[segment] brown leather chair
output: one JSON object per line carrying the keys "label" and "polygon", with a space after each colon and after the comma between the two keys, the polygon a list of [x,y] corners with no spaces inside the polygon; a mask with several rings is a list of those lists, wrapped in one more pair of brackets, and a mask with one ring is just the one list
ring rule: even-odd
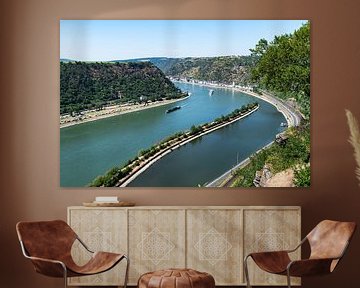
{"label": "brown leather chair", "polygon": [[[71,277],[86,276],[101,273],[110,270],[119,263],[122,259],[126,259],[127,263],[125,275],[124,288],[127,286],[129,260],[126,255],[106,252],[93,252],[85,245],[67,223],[61,220],[53,221],[29,222],[21,222],[17,223],[16,228],[22,251],[25,257],[30,259],[36,271],[46,276],[64,278],[64,284],[67,288],[67,277]],[[71,249],[73,244],[77,239],[84,247],[88,251],[92,254],[91,258],[84,266],[78,266],[74,261],[71,255]]]}
{"label": "brown leather chair", "polygon": [[[263,270],[270,273],[282,275],[286,275],[287,279],[288,287],[291,288],[290,276],[298,277],[322,275],[332,273],[343,256],[356,229],[356,223],[352,222],[340,222],[328,220],[324,220],[317,225],[301,242],[297,247],[291,250],[251,253],[244,258],[244,269],[247,287],[251,287],[249,280],[247,261],[250,256],[258,266]],[[306,259],[292,261],[288,254],[295,251],[307,241],[309,243],[311,251],[310,257]]]}

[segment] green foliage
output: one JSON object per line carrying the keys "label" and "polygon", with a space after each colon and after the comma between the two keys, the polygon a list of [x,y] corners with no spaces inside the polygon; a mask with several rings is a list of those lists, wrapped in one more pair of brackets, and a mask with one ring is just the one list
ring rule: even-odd
{"label": "green foliage", "polygon": [[121,179],[127,175],[132,171],[132,167],[131,169],[130,166],[124,166],[123,168],[115,167],[111,169],[103,175],[101,176],[96,177],[89,185],[91,187],[98,187],[102,186],[107,187],[114,187],[118,181],[120,179]]}
{"label": "green foliage", "polygon": [[258,43],[256,45],[254,49],[250,49],[250,51],[254,57],[260,58],[266,51],[267,50],[269,45],[267,40],[265,39],[260,39]]}
{"label": "green foliage", "polygon": [[304,165],[300,168],[295,169],[294,174],[295,172],[294,183],[297,188],[298,187],[310,187],[310,185],[311,175],[310,177],[311,172],[310,165]]}
{"label": "green foliage", "polygon": [[102,176],[98,176],[88,185],[91,187],[101,187],[103,185],[104,181],[104,176],[100,175]]}
{"label": "green foliage", "polygon": [[190,135],[194,135],[199,133],[203,131],[203,129],[202,125],[198,126],[192,125],[190,129]]}
{"label": "green foliage", "polygon": [[292,97],[296,99],[300,106],[302,111],[308,119],[310,115],[310,23],[308,22],[292,34],[287,34],[275,37],[273,41],[269,43],[263,39],[260,40],[255,49],[251,50],[254,57],[259,57],[258,61],[251,71],[252,80],[257,83],[262,87],[268,90],[280,93],[281,96],[286,99]]}
{"label": "green foliage", "polygon": [[149,62],[106,63],[72,62],[60,62],[60,113],[77,113],[84,110],[93,109],[101,109],[106,105],[127,102],[139,102],[141,96],[145,96],[148,101],[160,100],[164,98],[170,99],[184,96],[179,89],[168,79],[167,79],[162,71]]}
{"label": "green foliage", "polygon": [[253,184],[253,180],[255,176],[256,171],[260,170],[262,169],[267,158],[271,153],[271,148],[262,150],[257,154],[250,157],[250,162],[247,166],[242,169],[236,171],[236,178],[232,186],[235,187],[250,187],[254,186]]}
{"label": "green foliage", "polygon": [[[252,182],[255,176],[256,171],[261,170],[266,163],[271,167],[271,170],[274,174],[292,167],[295,171],[295,178],[297,177],[296,167],[309,166],[310,158],[310,130],[308,126],[306,127],[298,127],[289,129],[286,133],[288,138],[284,145],[279,145],[275,143],[267,149],[262,150],[258,153],[250,157],[250,163],[243,168],[236,171],[236,179],[234,182],[233,186],[238,187],[249,187],[254,186]],[[301,172],[298,177],[302,177],[304,173],[308,173],[308,179],[310,182],[310,168],[305,172]],[[306,185],[305,181],[302,179],[295,183],[299,185]]]}

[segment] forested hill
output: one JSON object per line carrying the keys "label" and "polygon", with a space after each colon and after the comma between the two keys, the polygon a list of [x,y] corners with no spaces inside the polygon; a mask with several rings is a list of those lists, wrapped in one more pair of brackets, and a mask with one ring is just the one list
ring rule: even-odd
{"label": "forested hill", "polygon": [[237,84],[247,84],[250,79],[250,75],[248,72],[248,67],[254,64],[255,58],[251,56],[222,56],[218,57],[188,58],[177,59],[177,60],[172,59],[169,65],[163,68],[164,73],[169,76],[185,78],[190,78],[208,81],[213,81],[230,84],[234,82]]}
{"label": "forested hill", "polygon": [[165,99],[178,98],[183,96],[182,92],[168,79],[167,79],[162,71],[150,62],[135,62],[121,63],[99,62],[61,62],[60,63],[60,114],[73,112],[77,112],[89,109],[99,109],[105,105],[128,102],[132,101],[136,102],[140,101],[140,97],[151,101]]}
{"label": "forested hill", "polygon": [[259,40],[255,48],[251,50],[253,55],[259,59],[251,71],[252,81],[258,84],[259,87],[273,92],[278,96],[286,100],[290,98],[295,99],[306,119],[310,118],[310,22],[306,22],[297,30],[294,33],[277,36],[270,43],[264,39]]}
{"label": "forested hill", "polygon": [[142,58],[126,60],[116,60],[117,62],[138,61],[148,61],[152,63],[162,70],[167,76],[210,81],[215,81],[223,83],[231,84],[234,82],[237,84],[248,84],[250,79],[249,67],[254,65],[257,59],[253,54],[252,56],[230,56],[208,57],[196,57],[178,58],[156,57]]}

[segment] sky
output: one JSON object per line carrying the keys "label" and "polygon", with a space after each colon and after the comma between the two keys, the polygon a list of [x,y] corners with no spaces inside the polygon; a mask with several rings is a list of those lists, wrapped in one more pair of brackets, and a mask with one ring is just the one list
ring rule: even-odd
{"label": "sky", "polygon": [[148,57],[204,57],[234,55],[250,55],[249,49],[254,47],[261,38],[271,41],[277,35],[292,33],[302,25],[307,20],[60,20],[60,58],[82,61],[106,61]]}

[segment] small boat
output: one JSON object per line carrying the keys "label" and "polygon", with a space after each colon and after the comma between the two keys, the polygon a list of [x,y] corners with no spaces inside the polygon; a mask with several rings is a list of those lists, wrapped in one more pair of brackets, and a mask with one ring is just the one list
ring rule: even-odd
{"label": "small boat", "polygon": [[209,95],[212,96],[214,92],[214,90],[212,89],[209,90]]}
{"label": "small boat", "polygon": [[281,122],[280,126],[283,127],[288,127],[288,124],[285,122]]}
{"label": "small boat", "polygon": [[170,113],[175,111],[181,109],[181,106],[176,106],[174,107],[167,110],[166,109],[166,113]]}

